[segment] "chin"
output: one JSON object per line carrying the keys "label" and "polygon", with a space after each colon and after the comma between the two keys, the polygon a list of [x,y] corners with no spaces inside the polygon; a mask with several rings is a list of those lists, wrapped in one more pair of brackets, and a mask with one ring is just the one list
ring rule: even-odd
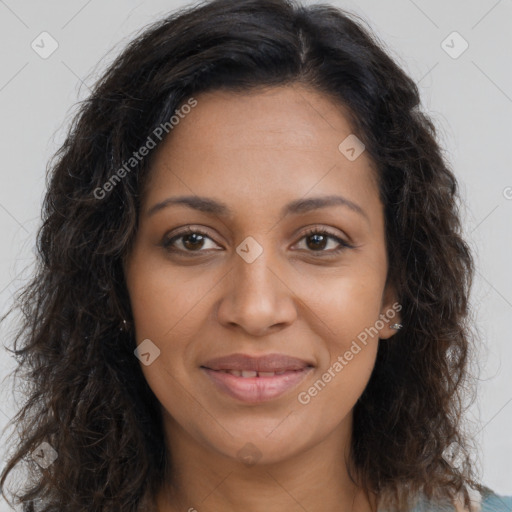
{"label": "chin", "polygon": [[[285,461],[293,457],[298,453],[305,448],[296,444],[290,445],[284,443],[281,437],[274,439],[267,437],[263,434],[256,434],[252,435],[247,433],[241,436],[237,436],[224,440],[219,444],[209,439],[208,444],[218,452],[232,462],[237,462],[247,466],[257,466],[277,464]],[[285,435],[286,440],[294,439],[294,435]]]}

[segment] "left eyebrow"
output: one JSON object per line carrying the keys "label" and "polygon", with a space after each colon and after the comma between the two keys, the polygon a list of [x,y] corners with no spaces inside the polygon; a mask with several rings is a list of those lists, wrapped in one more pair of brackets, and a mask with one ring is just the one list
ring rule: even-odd
{"label": "left eyebrow", "polygon": [[[281,211],[281,216],[283,217],[289,214],[301,214],[318,209],[336,206],[344,206],[369,220],[367,213],[357,204],[350,200],[342,196],[336,195],[330,195],[305,199],[299,199],[286,204]],[[182,205],[208,214],[229,217],[233,217],[233,211],[224,203],[210,198],[198,196],[179,196],[168,198],[152,206],[147,212],[148,217],[167,207],[173,205]]]}
{"label": "left eyebrow", "polygon": [[301,199],[290,202],[282,209],[281,215],[284,216],[288,214],[299,214],[308,212],[313,210],[335,206],[344,206],[364,217],[369,221],[369,218],[367,214],[359,205],[348,199],[342,196],[336,195],[328,195],[330,196],[315,197],[307,199]]}

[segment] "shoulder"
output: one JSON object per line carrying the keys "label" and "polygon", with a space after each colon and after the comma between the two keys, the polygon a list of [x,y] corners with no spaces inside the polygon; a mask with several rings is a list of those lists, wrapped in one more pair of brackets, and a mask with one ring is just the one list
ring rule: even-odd
{"label": "shoulder", "polygon": [[469,489],[470,498],[473,510],[471,511],[464,507],[461,499],[455,500],[454,504],[439,504],[427,500],[423,495],[411,512],[512,512],[512,496],[506,496],[497,494],[490,489],[483,495],[477,491]]}
{"label": "shoulder", "polygon": [[499,495],[493,492],[491,492],[484,496],[482,500],[481,512],[512,512],[512,496]]}

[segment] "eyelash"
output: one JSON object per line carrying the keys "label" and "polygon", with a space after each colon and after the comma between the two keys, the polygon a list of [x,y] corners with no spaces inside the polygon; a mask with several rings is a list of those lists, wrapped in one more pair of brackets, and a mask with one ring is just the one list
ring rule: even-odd
{"label": "eyelash", "polygon": [[[354,248],[354,246],[325,229],[311,228],[304,233],[302,235],[299,241],[314,235],[322,235],[334,240],[340,244],[340,247],[335,249],[326,251],[324,250],[312,251],[314,250],[307,251],[314,254],[325,253],[329,256],[336,255],[348,248]],[[193,251],[178,249],[172,247],[173,243],[177,240],[191,234],[197,234],[210,239],[212,238],[205,232],[200,229],[193,229],[189,227],[186,230],[179,233],[168,239],[164,239],[161,245],[168,251],[174,253],[180,253],[188,257],[196,257],[196,253],[206,252],[201,250]]]}

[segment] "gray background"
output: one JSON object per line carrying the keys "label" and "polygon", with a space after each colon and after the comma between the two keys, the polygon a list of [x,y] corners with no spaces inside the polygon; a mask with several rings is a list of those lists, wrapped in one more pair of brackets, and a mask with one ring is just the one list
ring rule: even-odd
{"label": "gray background", "polygon": [[[329,2],[358,14],[368,22],[392,55],[419,84],[424,107],[434,119],[447,157],[460,181],[461,193],[467,206],[463,211],[465,233],[477,257],[477,272],[472,298],[474,320],[483,338],[477,359],[481,372],[478,402],[468,412],[469,425],[478,446],[482,481],[500,494],[512,494],[512,340],[509,332],[512,315],[512,275],[510,269],[512,198],[511,146],[512,82],[512,0],[451,1],[399,0],[384,2],[378,0],[340,1]],[[31,271],[35,231],[38,225],[47,161],[62,142],[76,102],[86,97],[92,84],[128,41],[146,25],[187,2],[176,0],[108,0],[56,0],[46,1],[0,0],[1,65],[0,70],[0,146],[1,150],[0,225],[0,312],[5,311],[16,289],[24,284]],[[4,382],[0,389],[0,429],[4,428],[15,409],[11,388]],[[58,49],[45,60],[30,46],[34,40],[40,47],[43,30],[58,42]],[[0,354],[0,377],[4,377],[13,366],[8,354],[2,350]],[[3,343],[14,325],[3,325],[0,335]],[[44,49],[51,48],[49,39],[44,39]],[[3,432],[0,447],[4,446],[7,435]],[[0,510],[7,510],[6,503],[0,503]]]}

